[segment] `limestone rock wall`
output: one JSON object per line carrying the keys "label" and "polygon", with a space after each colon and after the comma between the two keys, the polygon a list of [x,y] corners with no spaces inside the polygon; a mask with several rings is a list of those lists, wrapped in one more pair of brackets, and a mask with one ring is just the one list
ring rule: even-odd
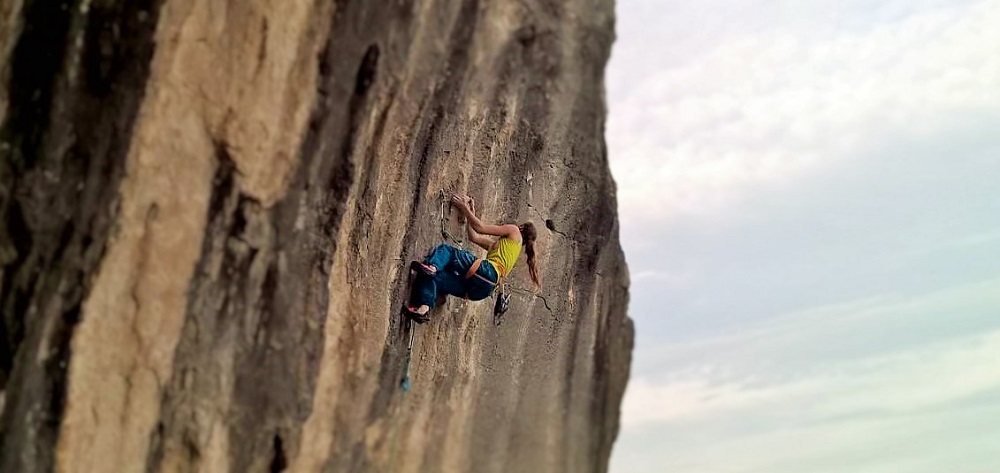
{"label": "limestone rock wall", "polygon": [[[633,333],[626,315],[628,276],[618,239],[615,197],[604,142],[603,70],[614,35],[611,0],[443,1],[233,0],[9,0],[0,4],[0,304],[0,404],[0,472],[247,472],[604,471],[617,430],[619,406],[627,377]],[[415,331],[410,393],[399,389],[409,328],[397,314],[407,292],[407,265],[442,239],[438,220],[441,189],[471,193],[484,219],[537,224],[543,287],[534,293],[522,264],[511,279],[516,291],[503,325],[493,326],[491,303],[451,299]]]}

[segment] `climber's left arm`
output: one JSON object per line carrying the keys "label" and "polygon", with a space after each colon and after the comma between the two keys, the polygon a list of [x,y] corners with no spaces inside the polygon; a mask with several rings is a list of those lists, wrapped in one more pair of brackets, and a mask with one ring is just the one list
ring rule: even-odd
{"label": "climber's left arm", "polygon": [[465,197],[455,194],[452,197],[452,203],[464,213],[468,221],[468,225],[477,233],[494,236],[510,238],[520,242],[521,238],[520,230],[517,225],[510,224],[500,225],[492,225],[484,224],[470,209]]}
{"label": "climber's left arm", "polygon": [[[466,225],[467,232],[467,236],[469,240],[485,250],[489,251],[494,243],[492,239],[478,233],[473,229],[471,225]],[[474,200],[469,196],[467,200],[469,209],[472,214],[476,214],[475,204]]]}
{"label": "climber's left arm", "polygon": [[468,230],[468,234],[469,240],[485,250],[489,251],[494,244],[493,240],[485,236],[479,234],[474,231],[470,226]]}

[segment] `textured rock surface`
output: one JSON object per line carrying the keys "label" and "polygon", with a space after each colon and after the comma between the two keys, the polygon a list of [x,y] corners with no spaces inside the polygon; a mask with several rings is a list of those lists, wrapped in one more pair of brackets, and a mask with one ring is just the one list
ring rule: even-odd
{"label": "textured rock surface", "polygon": [[[603,70],[614,34],[611,0],[429,1],[416,2],[135,0],[130,2],[9,0],[0,4],[0,152],[0,304],[1,472],[320,471],[604,471],[617,430],[619,405],[628,373],[633,328],[626,314],[628,277],[618,241],[614,193],[603,140]],[[468,191],[487,220],[534,221],[539,228],[543,289],[532,295],[523,266],[511,278],[518,289],[503,326],[492,325],[491,303],[450,300],[415,335],[411,393],[399,391],[408,330],[396,312],[407,292],[406,264],[441,240],[437,219],[440,189]]]}

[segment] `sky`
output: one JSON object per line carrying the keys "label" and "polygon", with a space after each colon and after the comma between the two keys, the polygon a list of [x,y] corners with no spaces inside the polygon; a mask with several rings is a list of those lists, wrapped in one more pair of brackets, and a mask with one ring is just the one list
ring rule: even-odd
{"label": "sky", "polygon": [[611,473],[1000,473],[1000,0],[617,0],[617,38],[607,73],[608,139],[612,172],[617,183],[622,242],[631,272],[630,314],[637,328],[631,375],[622,408],[622,428],[612,454]]}

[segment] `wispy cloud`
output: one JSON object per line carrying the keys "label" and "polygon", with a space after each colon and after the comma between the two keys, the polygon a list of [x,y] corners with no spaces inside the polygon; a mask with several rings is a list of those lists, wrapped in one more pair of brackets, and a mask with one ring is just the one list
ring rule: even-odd
{"label": "wispy cloud", "polygon": [[626,426],[703,421],[707,418],[739,418],[745,420],[750,416],[766,416],[773,419],[794,417],[799,426],[854,416],[876,418],[880,416],[916,413],[1000,389],[1000,330],[983,335],[972,336],[888,355],[842,363],[830,363],[805,376],[784,380],[762,380],[753,378],[716,384],[711,379],[714,372],[727,371],[724,367],[702,366],[704,377],[690,376],[688,381],[670,381],[659,385],[640,379],[630,384],[623,410],[623,421]]}
{"label": "wispy cloud", "polygon": [[[673,345],[646,355],[646,366],[660,365],[659,370],[642,369],[629,385],[623,407],[624,442],[632,449],[647,452],[619,459],[618,471],[647,471],[771,473],[794,472],[939,472],[986,473],[1000,465],[1000,460],[984,454],[995,447],[978,438],[1000,435],[1000,424],[986,420],[1000,417],[1000,318],[988,316],[1000,309],[1000,279],[909,298],[888,296],[793,313],[766,320],[737,332]],[[927,337],[921,335],[935,324],[935,319],[984,319],[988,328]],[[656,456],[656,468],[642,469],[652,460],[641,455]],[[857,338],[870,340],[860,349]]]}
{"label": "wispy cloud", "polygon": [[[730,435],[724,436],[715,431],[685,426],[655,432],[674,441],[648,450],[657,453],[620,469],[632,473],[676,472],[681,473],[914,473],[992,473],[1000,469],[1000,459],[995,454],[995,440],[1000,433],[1000,425],[989,420],[1000,417],[1000,402],[980,403],[948,409],[924,410],[913,414],[889,416],[858,416],[833,422],[810,424],[789,424],[773,430],[760,432],[742,430],[737,426],[729,425]],[[652,437],[650,429],[632,438],[636,443]]]}
{"label": "wispy cloud", "polygon": [[1000,124],[999,0],[818,0],[807,2],[744,0],[623,0],[618,3],[619,35],[609,74],[609,140],[612,170],[618,183],[623,242],[633,275],[631,314],[637,323],[637,344],[612,471],[692,473],[992,473],[1000,469],[995,443],[1000,431],[1000,283],[995,269],[999,264],[1000,199],[994,179],[1000,169],[995,131]]}
{"label": "wispy cloud", "polygon": [[[840,165],[881,136],[900,131],[916,135],[935,132],[941,124],[957,119],[953,112],[974,109],[996,109],[1000,104],[1000,61],[994,45],[1000,44],[1000,28],[994,27],[1000,15],[1000,1],[990,0],[912,12],[897,7],[899,20],[830,32],[802,33],[794,21],[778,22],[771,28],[722,39],[717,45],[680,66],[668,63],[626,90],[613,89],[608,138],[616,157],[612,163],[624,215],[639,218],[664,218],[674,214],[714,211],[746,192],[748,187],[778,181]],[[787,14],[776,4],[754,2],[767,14]],[[830,18],[831,23],[849,22],[851,18]]]}
{"label": "wispy cloud", "polygon": [[[713,416],[746,416],[741,410],[765,412],[776,409],[807,421],[870,412],[902,412],[922,409],[1000,388],[1000,318],[984,333],[969,331],[952,335],[925,333],[940,322],[960,318],[982,318],[981,314],[1000,309],[1000,279],[911,298],[888,297],[803,311],[763,321],[734,333],[667,346],[663,350],[648,352],[645,365],[661,367],[654,371],[640,367],[637,378],[629,385],[622,414],[626,425],[691,421]],[[896,344],[885,341],[895,336]]]}

